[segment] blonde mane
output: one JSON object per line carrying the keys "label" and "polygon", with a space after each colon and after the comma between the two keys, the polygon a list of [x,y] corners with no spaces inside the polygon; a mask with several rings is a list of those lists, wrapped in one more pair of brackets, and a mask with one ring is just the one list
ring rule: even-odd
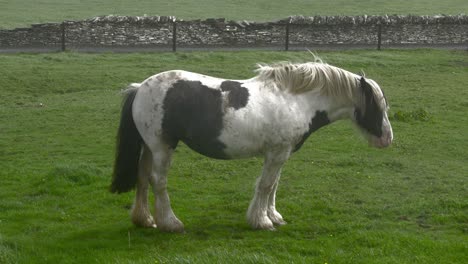
{"label": "blonde mane", "polygon": [[258,64],[257,67],[258,78],[265,80],[272,80],[278,89],[298,94],[314,90],[318,91],[324,95],[342,97],[353,100],[355,88],[359,86],[359,76],[345,70],[327,64],[318,59],[315,62],[301,63],[282,62],[270,65]]}

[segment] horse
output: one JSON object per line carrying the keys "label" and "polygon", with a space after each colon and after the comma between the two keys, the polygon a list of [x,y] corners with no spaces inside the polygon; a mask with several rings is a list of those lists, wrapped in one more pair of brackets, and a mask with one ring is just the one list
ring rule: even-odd
{"label": "horse", "polygon": [[[165,71],[152,76],[140,83],[132,83],[124,93],[119,127],[117,134],[116,154],[112,181],[110,191],[116,193],[128,192],[136,187],[136,196],[131,212],[132,223],[137,226],[158,228],[167,232],[184,232],[184,225],[173,212],[167,190],[167,176],[173,153],[180,140],[196,152],[214,159],[237,159],[258,156],[264,156],[263,170],[256,183],[254,195],[247,210],[247,222],[254,229],[275,230],[275,226],[287,224],[276,209],[275,200],[282,167],[291,155],[299,150],[308,137],[320,128],[338,120],[349,119],[358,127],[371,146],[382,148],[389,146],[393,139],[393,131],[387,114],[389,106],[383,91],[375,81],[320,61],[302,63],[281,62],[270,64],[258,64],[254,78],[242,80],[223,79],[181,70]],[[155,198],[155,213],[153,219],[148,206],[148,192],[150,184]]]}

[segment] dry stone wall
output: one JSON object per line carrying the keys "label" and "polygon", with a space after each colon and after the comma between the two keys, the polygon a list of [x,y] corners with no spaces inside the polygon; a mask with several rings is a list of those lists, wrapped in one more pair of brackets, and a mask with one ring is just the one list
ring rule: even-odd
{"label": "dry stone wall", "polygon": [[234,21],[226,21],[223,19],[208,19],[210,20],[198,21],[177,22],[177,45],[183,47],[220,47],[224,46],[229,47],[250,47],[273,46],[283,45],[285,37],[285,25],[276,23],[256,23],[245,21],[236,22]]}
{"label": "dry stone wall", "polygon": [[178,48],[199,48],[222,47],[232,48],[259,47],[273,47],[284,48],[286,41],[289,45],[304,47],[319,45],[377,45],[380,30],[381,45],[414,44],[445,45],[451,44],[468,45],[468,15],[450,16],[396,16],[319,16],[309,17],[297,16],[277,21],[260,23],[248,21],[227,21],[223,19],[211,19],[186,21],[178,20],[174,17],[150,16],[138,17],[116,16],[105,16],[79,21],[67,21],[60,23],[37,24],[27,28],[21,28],[10,30],[0,30],[0,49],[34,47],[56,49],[64,48],[71,49],[91,48],[96,47],[119,48],[134,47],[169,48],[174,47],[174,41]]}
{"label": "dry stone wall", "polygon": [[61,35],[60,24],[49,23],[47,24],[39,24],[33,25],[29,28],[19,28],[12,30],[0,30],[0,48],[15,47],[53,47],[61,44]]}
{"label": "dry stone wall", "polygon": [[98,17],[84,21],[68,22],[64,22],[65,28],[65,38],[66,46],[71,48],[90,47],[121,46],[129,47],[140,46],[152,46],[156,47],[169,45],[172,40],[172,23],[175,19],[171,17],[131,17],[107,16],[105,17]]}

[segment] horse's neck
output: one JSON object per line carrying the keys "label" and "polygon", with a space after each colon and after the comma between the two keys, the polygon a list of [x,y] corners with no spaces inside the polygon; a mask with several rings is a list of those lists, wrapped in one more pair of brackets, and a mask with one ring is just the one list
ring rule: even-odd
{"label": "horse's neck", "polygon": [[332,122],[342,119],[346,119],[351,117],[354,111],[354,103],[345,98],[336,98],[331,95],[323,95],[319,90],[314,90],[307,92],[295,94],[277,87],[276,86],[277,84],[272,80],[264,80],[253,78],[243,82],[253,82],[255,89],[260,89],[260,94],[265,93],[271,93],[273,97],[280,96],[295,102],[294,104],[299,108],[298,111],[304,111],[315,114],[318,111],[323,111],[327,113],[328,119]]}
{"label": "horse's neck", "polygon": [[[327,97],[329,103],[327,113],[328,111],[329,118],[332,122],[338,120],[351,118],[353,117],[356,104],[355,100],[356,94],[359,90],[359,86],[352,85],[351,87],[339,87],[336,91],[328,93]],[[356,82],[357,78],[357,75],[350,77],[353,78],[349,81],[343,82],[342,84],[346,83],[347,84]]]}
{"label": "horse's neck", "polygon": [[342,108],[337,108],[330,110],[329,114],[329,118],[331,121],[332,122],[343,119],[346,119],[351,117],[353,112],[354,112],[353,107],[340,107]]}
{"label": "horse's neck", "polygon": [[324,111],[327,113],[328,119],[332,122],[343,119],[346,119],[351,117],[354,111],[354,107],[353,103],[346,100],[339,100],[331,96],[327,96],[316,93],[311,93],[305,96],[310,97],[305,100],[310,103],[310,107],[315,111]]}

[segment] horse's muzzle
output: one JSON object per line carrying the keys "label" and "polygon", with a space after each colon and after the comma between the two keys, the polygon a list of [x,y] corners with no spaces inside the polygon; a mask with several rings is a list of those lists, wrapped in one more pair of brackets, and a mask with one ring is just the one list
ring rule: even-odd
{"label": "horse's muzzle", "polygon": [[389,134],[385,134],[380,137],[372,137],[369,141],[370,145],[377,148],[383,148],[387,147],[392,143],[393,139],[393,134],[391,133],[387,133]]}

